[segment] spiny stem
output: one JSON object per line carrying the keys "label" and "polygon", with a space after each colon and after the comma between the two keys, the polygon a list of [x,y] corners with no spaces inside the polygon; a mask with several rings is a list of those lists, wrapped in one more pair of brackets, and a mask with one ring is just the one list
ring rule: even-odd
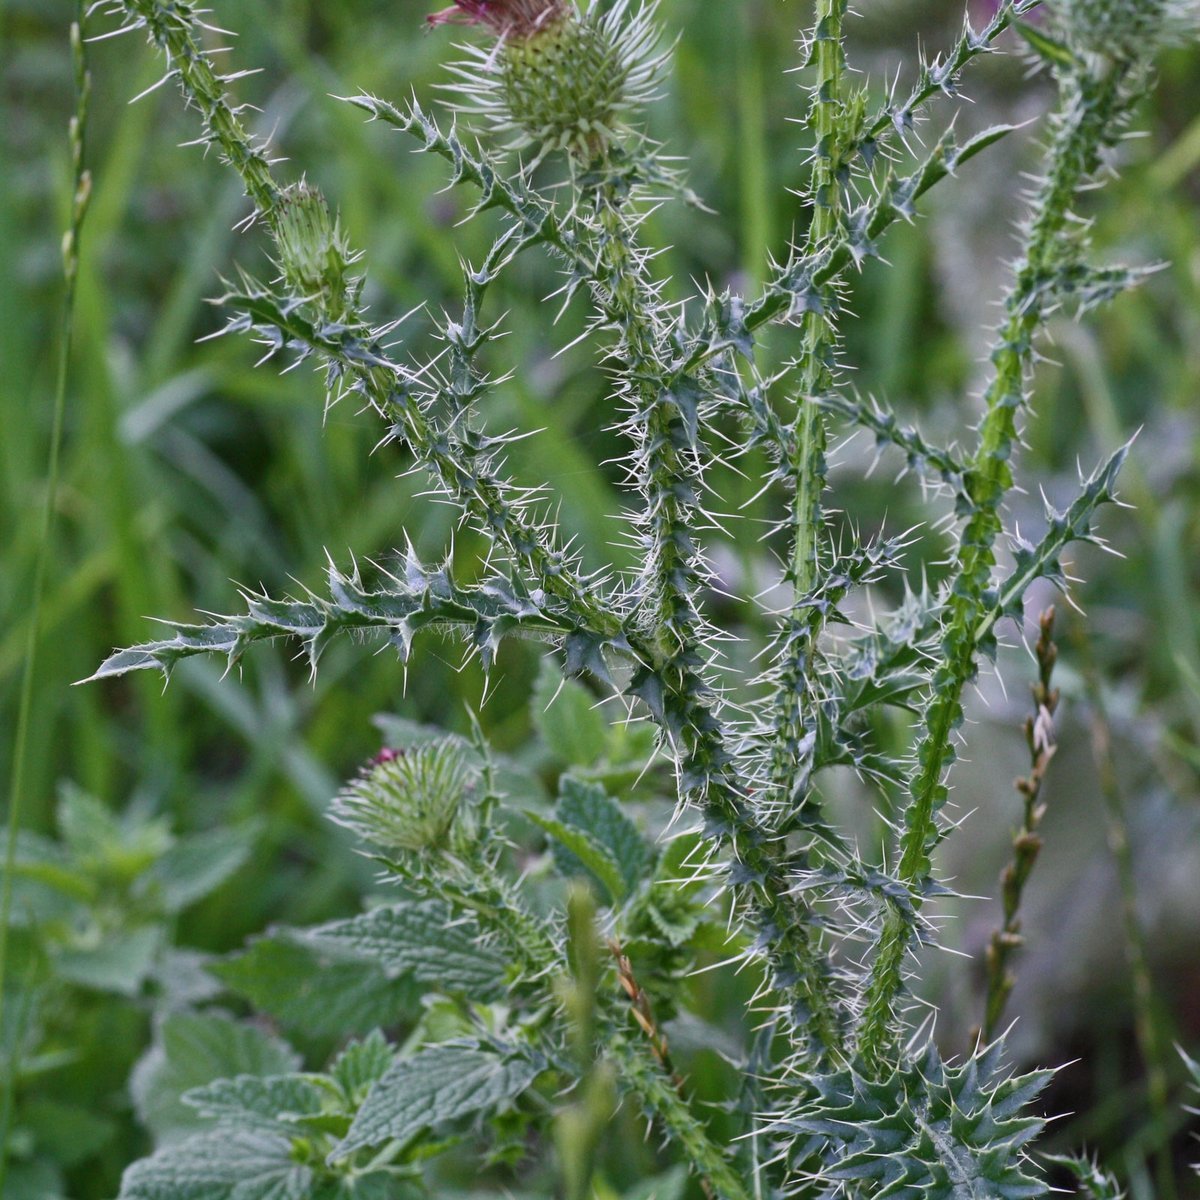
{"label": "spiny stem", "polygon": [[199,110],[209,140],[217,146],[242,179],[248,196],[254,204],[258,215],[273,229],[276,222],[281,189],[272,176],[269,159],[263,148],[256,144],[240,119],[240,109],[231,102],[226,92],[225,81],[216,72],[208,55],[198,41],[197,30],[201,27],[199,7],[190,0],[177,0],[167,5],[161,0],[116,0],[115,8],[124,14],[130,28],[144,28],[167,60],[169,72],[175,76],[188,103]]}
{"label": "spiny stem", "polygon": [[848,154],[862,154],[868,150],[874,151],[887,139],[912,128],[921,109],[937,94],[952,92],[964,68],[977,57],[993,52],[997,39],[1020,17],[1026,16],[1039,6],[1043,0],[1002,0],[983,29],[975,32],[967,21],[960,35],[948,52],[938,58],[934,65],[923,64],[918,78],[905,99],[899,103],[889,100],[867,122],[863,133],[848,150]]}
{"label": "spiny stem", "polygon": [[[1097,79],[1077,68],[1064,74],[1060,88],[1060,107],[1048,155],[1048,173],[1035,199],[1025,253],[1005,303],[1006,317],[992,355],[993,375],[985,395],[985,411],[964,489],[971,510],[959,540],[944,621],[941,658],[933,677],[899,849],[898,876],[912,891],[913,908],[920,908],[929,883],[932,851],[939,839],[938,815],[948,797],[945,775],[955,755],[953,739],[963,717],[962,691],[977,676],[977,628],[988,609],[997,539],[1001,531],[1001,505],[1013,482],[1010,461],[1017,434],[1017,416],[1025,407],[1028,375],[1034,360],[1034,339],[1047,311],[1059,298],[1053,286],[1054,268],[1075,223],[1070,206],[1100,164],[1100,151],[1122,115],[1124,69],[1116,65]],[[894,1044],[894,1000],[902,985],[904,959],[915,933],[912,919],[893,905],[883,917],[858,1036],[860,1054],[878,1066]]]}
{"label": "spiny stem", "polygon": [[689,1163],[720,1200],[751,1200],[751,1194],[723,1148],[717,1145],[680,1095],[666,1070],[655,1059],[632,1046],[626,1038],[618,1036],[611,1041],[610,1050],[622,1076],[632,1084],[648,1113],[655,1118],[684,1151]]}
{"label": "spiny stem", "polygon": [[[91,83],[83,31],[87,6],[80,0],[70,36],[73,59],[76,103],[69,129],[73,187],[68,227],[62,244],[64,279],[56,379],[46,481],[28,613],[24,665],[19,696],[10,783],[3,881],[0,890],[0,1025],[2,1029],[6,996],[9,937],[17,847],[26,782],[26,768],[33,695],[41,630],[41,612],[58,494],[66,396],[75,321],[75,303],[82,231],[91,195],[91,176],[85,164],[86,139]],[[0,1195],[3,1191],[7,1170],[8,1139],[15,1084],[16,1049],[12,1066],[5,1074],[0,1105]]]}
{"label": "spiny stem", "polygon": [[[546,530],[519,511],[510,500],[505,482],[484,470],[464,471],[463,462],[475,458],[458,434],[436,427],[409,394],[406,373],[388,363],[380,347],[371,345],[371,361],[338,359],[334,345],[313,347],[333,358],[350,387],[358,389],[380,415],[395,421],[414,456],[477,521],[499,539],[516,561],[524,563],[545,590],[581,617],[588,628],[614,637],[620,633],[620,621],[597,596],[595,587],[578,576]],[[199,15],[191,3],[164,4],[161,0],[116,0],[130,28],[146,27],[159,50],[166,56],[187,100],[200,111],[207,135],[239,175],[262,220],[271,230],[277,226],[285,193],[272,174],[270,160],[254,145],[195,35]]]}
{"label": "spiny stem", "polygon": [[[805,738],[814,700],[816,636],[822,620],[819,610],[806,602],[819,581],[825,474],[826,428],[824,414],[813,398],[832,389],[837,342],[836,295],[830,284],[804,315],[802,326],[803,347],[799,371],[798,413],[787,476],[792,483],[790,582],[794,599],[776,650],[781,662],[773,727],[772,803],[781,809],[785,821],[802,804],[809,787],[812,738]],[[843,113],[842,78],[845,63],[842,26],[846,0],[819,0],[809,54],[816,67],[809,118],[815,157],[809,191],[812,214],[804,255],[810,257],[827,247],[842,231],[839,133]]]}
{"label": "spiny stem", "polygon": [[693,510],[698,504],[702,443],[697,434],[696,412],[702,397],[702,380],[666,382],[670,356],[663,353],[666,332],[655,318],[650,285],[643,275],[643,258],[612,186],[602,183],[587,195],[602,230],[601,265],[605,268],[603,304],[621,334],[620,356],[634,414],[629,426],[637,447],[637,480],[645,502],[643,521],[648,553],[640,588],[641,633],[654,653],[644,663],[636,693],[644,697],[659,723],[676,758],[680,798],[697,806],[707,816],[707,834],[725,845],[733,855],[732,881],[735,893],[755,914],[775,985],[791,1000],[792,1014],[820,1054],[839,1052],[841,1037],[825,964],[805,906],[791,893],[786,843],[761,827],[739,778],[720,723],[712,711],[714,700],[698,651],[706,642],[707,627],[693,600],[701,588]]}

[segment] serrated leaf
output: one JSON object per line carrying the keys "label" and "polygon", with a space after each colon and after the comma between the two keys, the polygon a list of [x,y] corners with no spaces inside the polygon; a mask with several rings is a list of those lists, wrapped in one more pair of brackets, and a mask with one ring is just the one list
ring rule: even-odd
{"label": "serrated leaf", "polygon": [[557,814],[563,822],[586,832],[599,844],[606,848],[618,866],[628,892],[634,891],[650,866],[651,850],[634,822],[616,801],[599,786],[566,776],[560,783],[560,796],[556,809]]}
{"label": "serrated leaf", "polygon": [[361,1040],[352,1042],[342,1051],[329,1068],[329,1074],[335,1084],[341,1088],[351,1108],[357,1108],[372,1085],[387,1072],[393,1060],[393,1051],[387,1040],[379,1030],[374,1030],[369,1036]]}
{"label": "serrated leaf", "polygon": [[599,844],[588,832],[558,820],[528,810],[525,815],[555,841],[554,852],[556,865],[561,873],[568,877],[588,877],[596,886],[602,898],[617,904],[626,894],[626,887],[619,866],[607,848]]}
{"label": "serrated leaf", "polygon": [[211,965],[208,969],[228,987],[283,1024],[314,1037],[355,1035],[394,1023],[415,1011],[420,989],[410,977],[393,978],[377,963],[338,952],[334,946],[310,941],[303,930],[282,929],[252,942],[247,949]]}
{"label": "serrated leaf", "polygon": [[330,1162],[340,1162],[359,1149],[392,1140],[404,1142],[436,1124],[499,1108],[525,1091],[539,1073],[539,1067],[529,1059],[516,1055],[504,1059],[492,1052],[469,1047],[444,1046],[427,1048],[410,1058],[399,1059],[372,1088],[345,1138],[331,1153]]}
{"label": "serrated leaf", "polygon": [[270,1076],[241,1075],[216,1081],[184,1093],[182,1100],[202,1117],[239,1128],[288,1133],[287,1127],[299,1118],[320,1115],[331,1096],[329,1085],[322,1086],[319,1078],[295,1074]]}
{"label": "serrated leaf", "polygon": [[479,931],[476,925],[455,919],[446,905],[436,900],[420,900],[381,907],[351,919],[333,922],[305,932],[313,944],[336,947],[339,952],[374,962],[392,979],[407,975],[445,994],[463,994],[477,1000],[489,1000],[503,993],[506,985],[507,961],[495,947],[479,944]]}
{"label": "serrated leaf", "polygon": [[138,1116],[160,1143],[205,1128],[208,1123],[180,1099],[185,1092],[219,1079],[248,1074],[266,1076],[292,1073],[300,1067],[300,1059],[292,1048],[260,1026],[237,1021],[223,1014],[174,1012],[164,1019],[157,1030],[154,1044],[138,1063],[131,1077],[130,1088]]}
{"label": "serrated leaf", "polygon": [[120,841],[121,831],[118,817],[102,802],[75,786],[67,785],[61,789],[56,815],[58,829],[64,843],[74,856],[81,858],[93,855]]}
{"label": "serrated leaf", "polygon": [[311,1168],[293,1161],[291,1140],[283,1135],[252,1131],[224,1130],[192,1137],[133,1164],[125,1171],[118,1200],[311,1200],[314,1173]]}
{"label": "serrated leaf", "polygon": [[556,759],[569,766],[591,766],[603,756],[608,746],[608,724],[595,706],[595,699],[585,686],[574,680],[565,679],[551,659],[543,659],[532,699],[532,714],[534,725]]}

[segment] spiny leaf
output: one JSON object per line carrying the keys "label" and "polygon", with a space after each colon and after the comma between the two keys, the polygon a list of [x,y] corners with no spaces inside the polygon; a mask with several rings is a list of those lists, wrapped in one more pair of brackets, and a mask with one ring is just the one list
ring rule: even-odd
{"label": "spiny leaf", "polygon": [[1044,31],[1024,21],[1014,21],[1013,26],[1018,34],[1042,60],[1051,66],[1070,71],[1078,69],[1078,62],[1074,53],[1067,45]]}

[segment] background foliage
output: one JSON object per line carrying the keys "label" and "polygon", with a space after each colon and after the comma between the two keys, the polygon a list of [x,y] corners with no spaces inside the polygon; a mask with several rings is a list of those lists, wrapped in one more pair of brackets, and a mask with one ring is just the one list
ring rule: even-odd
{"label": "background foliage", "polygon": [[[125,105],[158,78],[158,62],[131,39],[95,47],[92,163],[97,187],[85,244],[65,469],[37,687],[27,827],[63,843],[64,867],[110,899],[108,926],[86,934],[64,917],[57,994],[30,994],[46,1021],[36,1063],[20,1080],[34,1145],[73,1114],[59,1159],[79,1200],[111,1194],[121,1165],[146,1145],[123,1081],[148,1038],[150,1000],[191,977],[163,957],[170,942],[224,955],[272,922],[311,923],[355,912],[372,874],[323,813],[339,782],[381,743],[373,717],[386,711],[465,732],[468,706],[480,707],[481,676],[428,648],[405,680],[391,661],[333,646],[315,685],[282,651],[261,650],[235,680],[206,663],[186,663],[164,697],[154,678],[70,690],[115,646],[146,640],[149,613],[186,621],[195,608],[227,610],[231,579],[277,592],[322,576],[321,548],[388,556],[406,528],[427,559],[449,546],[454,513],[422,502],[386,449],[370,455],[376,429],[345,406],[324,417],[313,376],[253,370],[253,349],[235,339],[198,343],[221,319],[202,304],[236,258],[257,267],[230,229],[245,210],[235,183],[196,152],[176,148],[196,135],[171,88]],[[1089,554],[1077,598],[1088,616],[1062,619],[1060,749],[1047,781],[1046,849],[1026,901],[1027,950],[1018,966],[1016,1051],[1033,1063],[1080,1061],[1058,1076],[1047,1105],[1076,1115],[1055,1124],[1048,1148],[1090,1144],[1147,1196],[1153,1155],[1169,1139],[1186,1156],[1179,1105],[1158,1111],[1133,1032],[1139,1018],[1193,1053],[1200,1042],[1200,632],[1195,400],[1200,382],[1200,116],[1200,54],[1167,56],[1158,93],[1138,124],[1150,134],[1123,147],[1121,179],[1097,201],[1099,248],[1114,257],[1169,266],[1087,324],[1056,326],[1056,360],[1041,371],[1026,463],[1059,502],[1071,494],[1077,459],[1090,463],[1141,426],[1122,492],[1135,508],[1104,513],[1105,533],[1124,559]],[[433,164],[326,96],[357,91],[433,96],[447,39],[424,36],[416,0],[261,0],[262,20],[246,21],[242,4],[215,1],[213,23],[239,27],[238,65],[265,68],[237,85],[282,146],[336,202],[371,265],[370,289],[388,313],[455,296],[460,208]],[[49,421],[60,237],[69,191],[64,127],[70,109],[69,0],[10,0],[0,8],[0,458],[0,725],[11,729]],[[656,134],[691,159],[691,182],[717,215],[663,214],[650,224],[680,280],[728,281],[732,262],[757,263],[795,220],[786,189],[802,178],[792,36],[807,15],[799,2],[663,0],[663,21],[682,32],[672,90],[656,111]],[[930,433],[961,425],[983,347],[972,341],[999,289],[1012,219],[1010,178],[1031,162],[1033,130],[984,155],[966,179],[943,187],[930,216],[889,241],[890,271],[871,266],[858,281],[847,332],[861,387],[919,407]],[[513,357],[538,364],[506,390],[494,426],[542,429],[512,452],[517,476],[551,483],[563,497],[563,521],[587,546],[608,547],[617,500],[604,388],[583,355],[548,357],[543,297],[554,282],[519,266],[507,306]],[[1034,667],[1019,649],[984,683],[954,801],[973,815],[946,865],[962,893],[992,895],[1019,804],[1007,781],[1027,767],[1020,729]],[[540,671],[536,655],[508,645],[479,718],[490,740],[536,773],[553,765],[526,701]],[[938,45],[958,23],[958,4],[876,0],[850,36],[881,82],[916,41]],[[919,520],[921,499],[858,439],[833,457],[859,522]],[[971,126],[1037,117],[1048,98],[1011,58],[973,71]],[[978,976],[939,955],[940,1040],[947,1055],[963,1050],[979,1014]],[[169,901],[149,883],[163,858],[200,835],[224,839],[224,870]],[[1121,874],[1109,849],[1121,826],[1129,842],[1132,909],[1146,936],[1155,992],[1136,1012],[1125,956]],[[716,555],[731,595],[759,590],[773,575],[749,508],[739,537]],[[946,941],[978,955],[997,919],[995,904],[966,901]],[[72,828],[107,829],[109,860],[69,861]],[[719,1094],[722,1067],[710,1049],[686,1061],[702,1093]],[[753,641],[752,616],[731,598],[724,619]],[[1177,1093],[1184,1068],[1168,1056],[1166,1088]],[[713,989],[710,1018],[737,1002]],[[469,564],[477,547],[461,535],[455,556]],[[861,810],[861,835],[877,836],[871,812]],[[31,861],[60,853],[32,843]]]}

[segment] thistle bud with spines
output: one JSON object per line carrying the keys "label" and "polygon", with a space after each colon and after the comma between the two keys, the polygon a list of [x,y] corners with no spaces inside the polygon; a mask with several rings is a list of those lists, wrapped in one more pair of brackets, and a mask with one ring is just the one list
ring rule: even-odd
{"label": "thistle bud with spines", "polygon": [[655,96],[668,56],[658,50],[653,2],[634,10],[629,0],[621,0],[604,10],[594,1],[583,10],[570,0],[456,0],[456,7],[431,16],[431,23],[459,22],[484,26],[496,36],[493,44],[464,46],[469,59],[455,66],[455,92],[467,96],[462,113],[481,117],[492,131],[508,138],[508,149],[533,149],[535,164],[554,151],[564,151],[574,162],[584,164],[603,158],[640,109]]}
{"label": "thistle bud with spines", "polygon": [[403,752],[387,751],[377,756],[338,794],[331,807],[332,820],[349,829],[385,855],[430,856],[465,853],[475,841],[476,824],[467,808],[476,780],[462,744],[455,739],[447,738]]}
{"label": "thistle bud with spines", "polygon": [[303,179],[283,190],[280,197],[274,232],[280,272],[287,287],[297,295],[314,303],[329,320],[339,320],[344,316],[356,290],[356,283],[348,275],[356,256],[350,248],[339,221],[320,190]]}

